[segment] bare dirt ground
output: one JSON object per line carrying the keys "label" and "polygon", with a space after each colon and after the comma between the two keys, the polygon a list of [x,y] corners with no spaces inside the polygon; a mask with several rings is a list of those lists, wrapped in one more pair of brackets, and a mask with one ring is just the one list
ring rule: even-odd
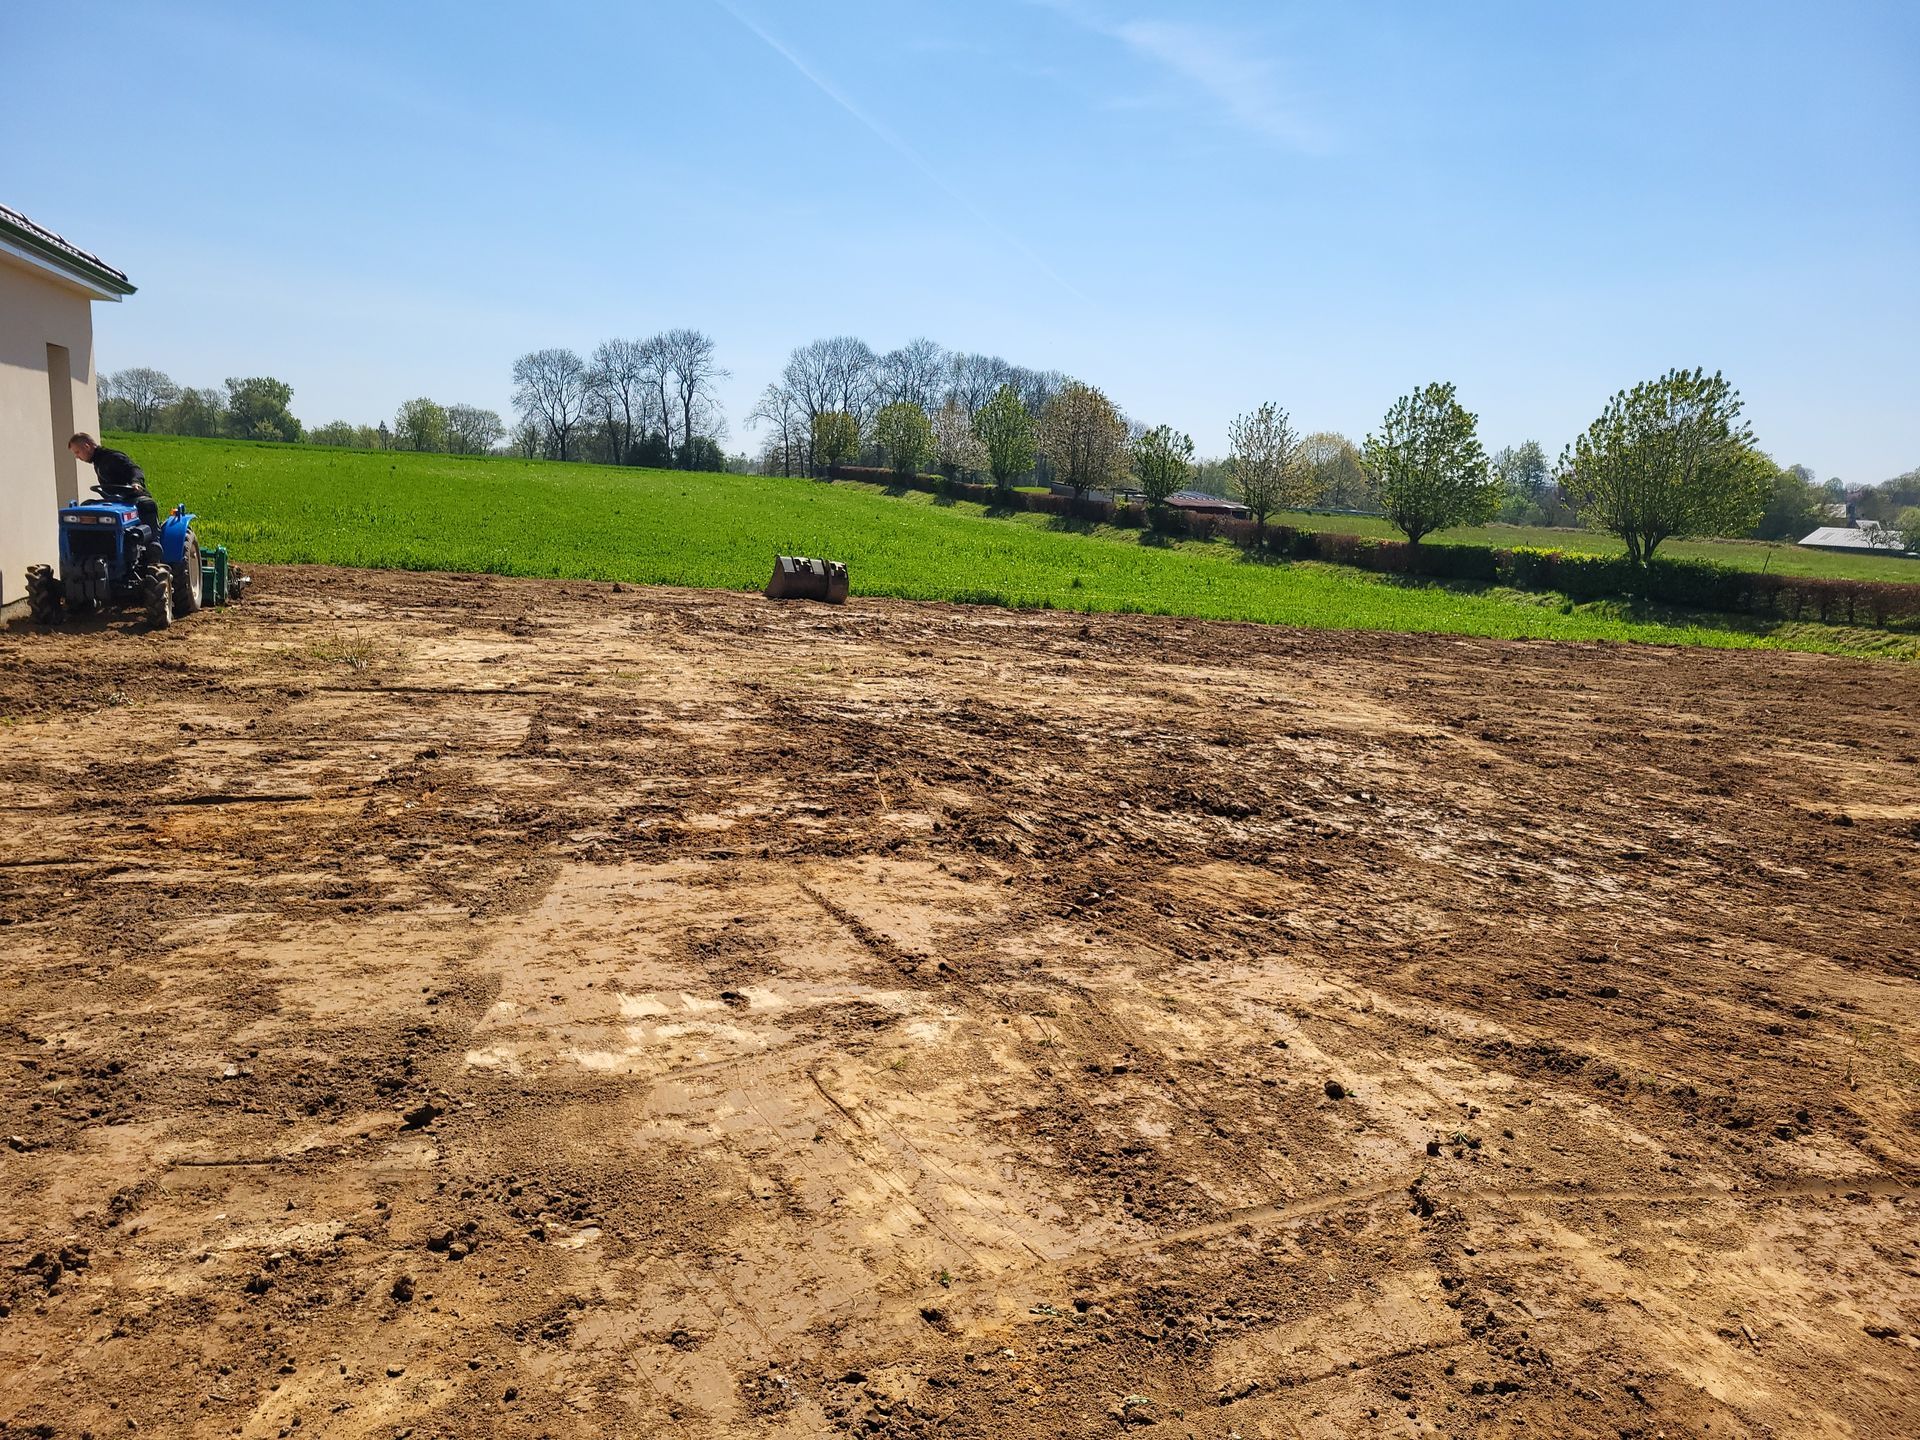
{"label": "bare dirt ground", "polygon": [[270,571],[248,604],[152,635],[121,625],[0,636],[0,1434],[327,1436],[1914,1436],[1920,1416],[1920,672],[1828,658],[1370,636],[860,601],[834,610],[715,593],[319,570]]}

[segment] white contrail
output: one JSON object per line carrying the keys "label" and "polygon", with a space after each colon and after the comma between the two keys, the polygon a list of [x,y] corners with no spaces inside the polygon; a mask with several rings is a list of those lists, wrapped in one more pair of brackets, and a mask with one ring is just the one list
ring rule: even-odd
{"label": "white contrail", "polygon": [[1037,265],[1039,269],[1084,305],[1092,302],[1028,244],[1001,226],[971,198],[944,178],[902,138],[862,108],[853,99],[730,0],[712,1],[797,70],[801,75],[888,146],[912,164],[931,183],[963,207],[985,227]]}

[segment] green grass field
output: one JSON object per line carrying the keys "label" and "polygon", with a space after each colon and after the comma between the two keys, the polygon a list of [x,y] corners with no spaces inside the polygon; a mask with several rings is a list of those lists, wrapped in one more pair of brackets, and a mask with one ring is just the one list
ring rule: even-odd
{"label": "green grass field", "polygon": [[1643,612],[1622,602],[1571,604],[1556,596],[1396,579],[1318,563],[1256,563],[1219,544],[1149,545],[1136,532],[1078,533],[1036,515],[989,517],[979,505],[939,502],[924,494],[889,496],[870,486],[785,479],[128,435],[109,437],[142,463],[163,506],[182,499],[199,514],[206,543],[226,543],[244,563],[304,563],[482,572],[740,589],[763,586],[776,553],[825,554],[849,563],[855,594],[1099,611],[1157,613],[1311,626],[1536,638],[1782,648],[1920,658],[1920,637],[1730,617]]}
{"label": "green grass field", "polygon": [[[1920,583],[1920,560],[1896,555],[1862,555],[1804,549],[1792,544],[1736,539],[1667,540],[1656,553],[1661,558],[1709,561],[1745,569],[1795,575]],[[1452,529],[1427,538],[1427,544],[1483,544],[1506,548],[1525,546],[1588,553],[1623,554],[1625,544],[1611,533],[1574,529],[1554,529],[1496,524]],[[1291,525],[1303,529],[1399,539],[1405,538],[1388,521],[1379,517],[1290,513],[1273,517],[1272,523]]]}

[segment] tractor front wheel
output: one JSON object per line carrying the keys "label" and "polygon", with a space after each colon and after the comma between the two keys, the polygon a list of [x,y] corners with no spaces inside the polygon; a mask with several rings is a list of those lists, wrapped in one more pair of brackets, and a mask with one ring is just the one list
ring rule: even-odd
{"label": "tractor front wheel", "polygon": [[182,562],[172,570],[173,610],[176,615],[190,615],[201,609],[202,595],[201,555],[197,538],[190,531],[185,540]]}
{"label": "tractor front wheel", "polygon": [[29,568],[27,575],[27,589],[31,618],[36,623],[44,625],[58,624],[63,617],[63,595],[62,588],[51,567],[46,565],[37,565]]}
{"label": "tractor front wheel", "polygon": [[154,629],[165,629],[171,625],[173,618],[174,575],[164,564],[148,569],[142,583],[143,603],[149,626]]}

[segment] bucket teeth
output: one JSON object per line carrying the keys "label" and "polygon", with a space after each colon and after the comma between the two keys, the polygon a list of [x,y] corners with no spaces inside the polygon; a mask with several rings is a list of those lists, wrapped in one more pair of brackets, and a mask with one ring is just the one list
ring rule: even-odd
{"label": "bucket teeth", "polygon": [[844,603],[848,594],[848,572],[844,563],[823,559],[798,556],[778,556],[765,592],[770,599],[810,599],[833,603]]}

